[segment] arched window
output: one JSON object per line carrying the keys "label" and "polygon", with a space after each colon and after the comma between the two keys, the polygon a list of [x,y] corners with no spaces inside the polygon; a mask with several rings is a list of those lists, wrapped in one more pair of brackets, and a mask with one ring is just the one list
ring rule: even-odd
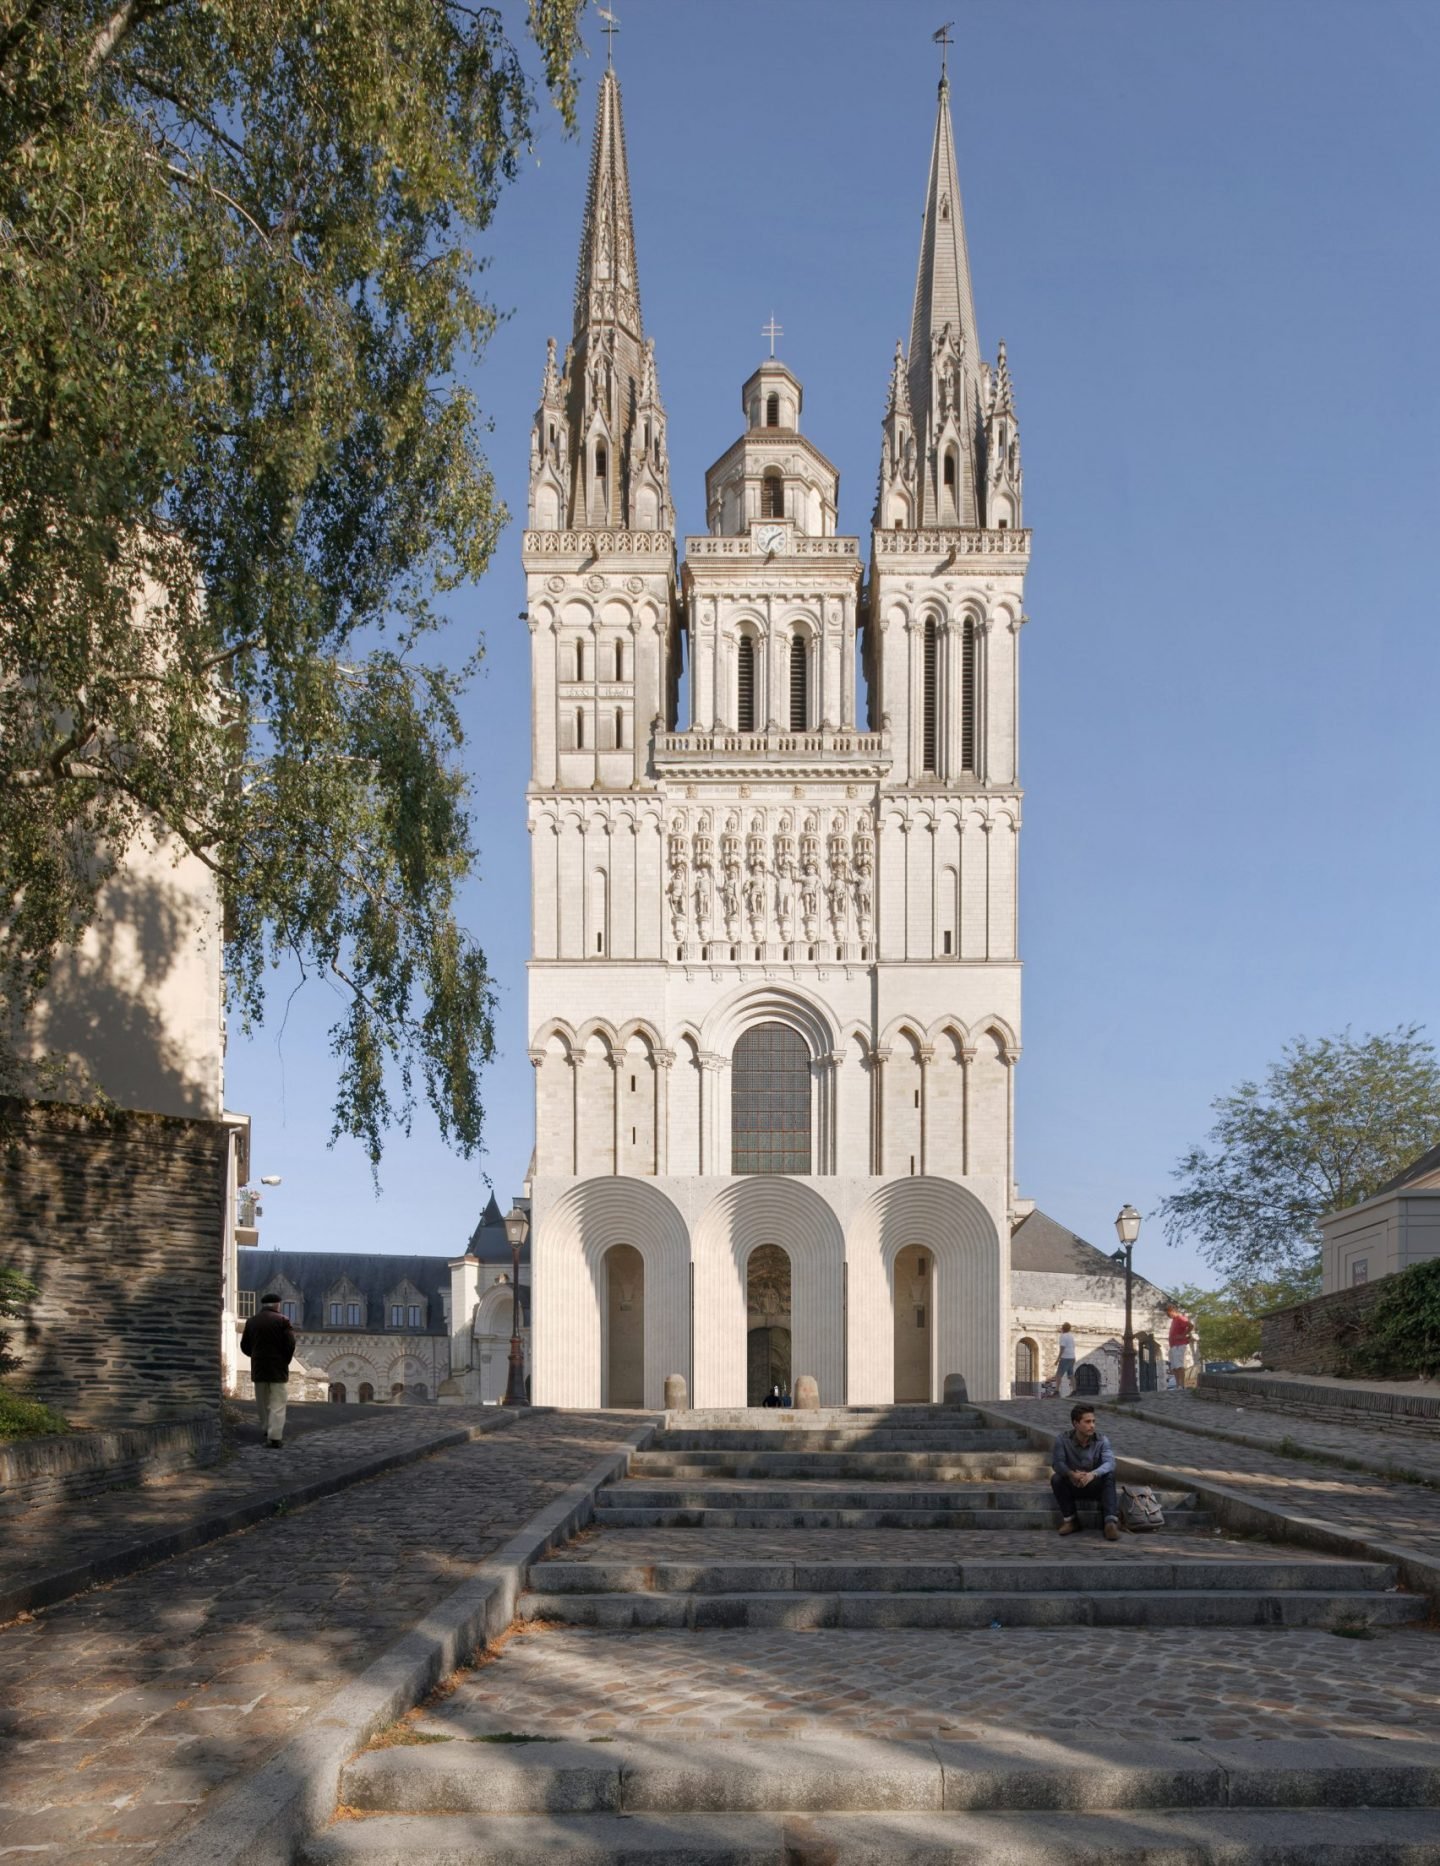
{"label": "arched window", "polygon": [[740,637],[737,650],[737,730],[747,733],[755,732],[755,643],[753,637],[747,634]]}
{"label": "arched window", "polygon": [[623,709],[617,708],[614,715],[614,742],[616,750],[624,748],[624,737],[623,726],[624,718]]}
{"label": "arched window", "polygon": [[788,1026],[771,1022],[754,1026],[739,1036],[732,1055],[732,1172],[736,1174],[809,1174],[811,1170],[811,1073],[809,1052],[802,1035]]}
{"label": "arched window", "polygon": [[958,512],[958,461],[954,447],[946,448],[943,458],[943,497],[942,504],[944,515],[953,518]]}
{"label": "arched window", "polygon": [[767,397],[765,411],[765,426],[773,428],[780,426],[780,401],[778,393],[771,392]]}
{"label": "arched window", "polygon": [[1038,1392],[1038,1347],[1032,1339],[1022,1339],[1016,1343],[1013,1397],[1035,1397]]}
{"label": "arched window", "polygon": [[596,499],[602,521],[608,517],[609,502],[608,491],[608,454],[604,443],[597,443],[595,450],[595,489]]}
{"label": "arched window", "polygon": [[765,518],[781,518],[785,515],[784,492],[784,481],[778,469],[768,469],[763,476],[761,492],[761,516]]}
{"label": "arched window", "polygon": [[977,769],[976,723],[977,719],[976,666],[977,633],[974,618],[967,618],[964,624],[962,644],[962,688],[961,759],[963,771],[974,773]]}
{"label": "arched window", "polygon": [[929,617],[925,624],[923,640],[922,701],[922,768],[927,774],[937,773],[937,678],[938,632],[935,620]]}
{"label": "arched window", "polygon": [[583,750],[585,745],[584,714],[583,709],[577,709],[575,715],[575,745],[577,750]]}
{"label": "arched window", "polygon": [[585,678],[584,667],[585,653],[583,640],[578,640],[575,644],[575,679],[582,682]]}
{"label": "arched window", "polygon": [[347,1402],[347,1392],[345,1384],[336,1382],[330,1384],[328,1394],[329,1402],[343,1404]]}
{"label": "arched window", "polygon": [[614,648],[615,660],[615,668],[614,677],[616,681],[623,681],[625,677],[624,672],[624,644],[617,641]]}
{"label": "arched window", "polygon": [[789,723],[791,731],[802,731],[807,728],[809,715],[808,700],[808,666],[807,643],[804,635],[797,633],[792,637],[790,648],[790,696]]}
{"label": "arched window", "polygon": [[374,1401],[374,1386],[368,1382],[362,1382],[359,1387],[358,1398],[361,1403],[370,1403]]}

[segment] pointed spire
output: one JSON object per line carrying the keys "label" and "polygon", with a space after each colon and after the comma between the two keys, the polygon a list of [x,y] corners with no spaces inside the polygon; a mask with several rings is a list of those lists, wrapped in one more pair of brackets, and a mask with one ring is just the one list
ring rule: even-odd
{"label": "pointed spire", "polygon": [[561,399],[561,391],[559,375],[556,362],[557,346],[554,336],[547,340],[547,354],[542,380],[541,406],[547,408],[559,406]]}
{"label": "pointed spire", "polygon": [[615,324],[639,342],[642,330],[629,180],[619,83],[613,69],[607,67],[601,78],[578,268],[575,303],[575,334],[577,345],[587,328],[602,323]]}
{"label": "pointed spire", "polygon": [[[948,77],[942,77],[929,173],[909,347],[909,386],[915,419],[920,429],[923,491],[922,524],[976,525],[980,522],[976,492],[981,415],[980,354],[950,110]],[[947,443],[957,456],[947,471],[944,455]]]}
{"label": "pointed spire", "polygon": [[990,405],[990,415],[1003,414],[1015,418],[1012,386],[1009,372],[1006,346],[1003,340],[999,343],[997,364],[993,375]]}

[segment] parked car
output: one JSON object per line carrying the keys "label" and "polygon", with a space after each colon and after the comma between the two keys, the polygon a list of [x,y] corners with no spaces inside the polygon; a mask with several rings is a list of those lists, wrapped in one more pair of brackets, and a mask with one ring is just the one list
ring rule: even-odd
{"label": "parked car", "polygon": [[1211,1360],[1203,1363],[1203,1371],[1210,1373],[1219,1373],[1236,1371],[1240,1370],[1239,1364],[1232,1360]]}

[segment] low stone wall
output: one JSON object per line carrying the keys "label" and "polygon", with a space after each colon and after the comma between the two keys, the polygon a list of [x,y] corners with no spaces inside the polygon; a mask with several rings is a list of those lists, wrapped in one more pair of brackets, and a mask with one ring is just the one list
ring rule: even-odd
{"label": "low stone wall", "polygon": [[0,1445],[0,1508],[21,1507],[72,1500],[215,1461],[222,1450],[218,1415],[206,1411],[188,1419],[110,1431],[82,1431]]}
{"label": "low stone wall", "polygon": [[11,1331],[26,1390],[77,1425],[125,1427],[219,1410],[222,1388],[220,1350],[224,1226],[229,1133],[223,1123],[126,1112],[98,1117],[73,1107],[0,1098],[0,1261],[37,1283],[40,1293]]}
{"label": "low stone wall", "polygon": [[1383,1279],[1317,1297],[1261,1317],[1260,1357],[1265,1368],[1298,1374],[1335,1375],[1350,1372],[1354,1351],[1364,1336],[1366,1320],[1383,1286]]}

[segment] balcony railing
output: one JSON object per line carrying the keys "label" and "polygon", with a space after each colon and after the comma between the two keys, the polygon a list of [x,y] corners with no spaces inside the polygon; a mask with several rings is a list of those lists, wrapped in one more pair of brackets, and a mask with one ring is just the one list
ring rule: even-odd
{"label": "balcony railing", "polygon": [[779,757],[804,758],[822,762],[847,761],[870,764],[888,761],[890,751],[887,733],[823,728],[807,731],[782,730],[748,733],[721,728],[657,733],[655,743],[656,757],[714,761],[718,759],[763,761]]}

